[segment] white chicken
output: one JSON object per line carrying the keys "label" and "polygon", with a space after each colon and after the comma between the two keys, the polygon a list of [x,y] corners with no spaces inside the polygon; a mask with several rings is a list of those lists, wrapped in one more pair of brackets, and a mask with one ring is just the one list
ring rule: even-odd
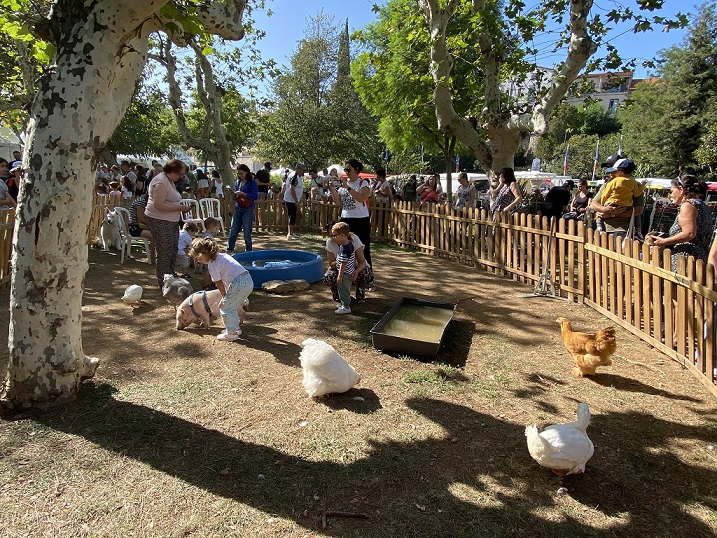
{"label": "white chicken", "polygon": [[542,466],[548,468],[557,475],[576,474],[584,472],[587,461],[594,455],[594,445],[587,435],[586,430],[590,422],[590,411],[587,403],[579,403],[577,410],[577,421],[548,426],[539,434],[536,426],[527,426],[525,431],[529,452],[532,458]]}
{"label": "white chicken", "polygon": [[360,382],[361,377],[336,351],[331,345],[323,341],[314,339],[308,339],[302,342],[303,349],[300,355],[300,360],[303,372],[303,378],[302,383],[309,397],[317,397],[332,393],[344,393]]}
{"label": "white chicken", "polygon": [[141,304],[141,300],[143,292],[143,288],[138,285],[131,285],[127,287],[122,298],[124,302],[133,308],[138,308]]}

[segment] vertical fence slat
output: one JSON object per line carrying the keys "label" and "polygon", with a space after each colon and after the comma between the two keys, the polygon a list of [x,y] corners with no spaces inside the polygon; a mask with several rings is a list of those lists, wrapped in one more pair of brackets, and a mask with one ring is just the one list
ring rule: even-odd
{"label": "vertical fence slat", "polygon": [[[663,306],[663,289],[662,280],[657,273],[653,274],[652,294],[653,314],[654,312],[653,323],[654,321],[652,336],[659,342],[664,336],[664,332],[663,327],[664,319],[663,315],[664,311]],[[651,264],[655,267],[660,267],[660,260],[659,249],[653,247],[650,251],[650,258]]]}
{"label": "vertical fence slat", "polygon": [[[694,340],[695,352],[693,356],[697,367],[702,374],[706,374],[705,367],[705,339],[704,335],[706,327],[705,322],[705,302],[703,297],[693,293],[695,302],[695,329],[692,338]],[[697,260],[695,267],[695,282],[702,285],[706,285],[705,278],[705,263],[701,260]]]}
{"label": "vertical fence slat", "polygon": [[[625,264],[619,261],[615,261],[616,271],[615,278],[616,280],[615,285],[617,289],[617,297],[615,303],[615,307],[613,311],[619,318],[624,319],[625,313]],[[618,241],[619,248],[622,252],[622,243]],[[624,251],[622,255],[625,255]]]}
{"label": "vertical fence slat", "polygon": [[[717,381],[717,350],[715,346],[715,338],[717,338],[717,327],[715,327],[715,308],[717,303],[709,300],[705,300],[705,322],[706,328],[704,354],[704,361],[705,375],[709,381],[713,384]],[[715,269],[712,265],[708,265],[706,272],[706,281],[705,286],[710,290],[715,290],[717,286],[715,286]]]}
{"label": "vertical fence slat", "polygon": [[[640,330],[644,330],[643,326],[644,314],[643,310],[642,277],[643,270],[634,267],[633,274],[633,291],[632,296],[634,299],[634,307],[633,312],[634,318],[633,325]],[[640,253],[640,246],[635,241],[631,246],[631,258],[639,261]]]}
{"label": "vertical fence slat", "polygon": [[[609,258],[602,256],[601,259],[599,277],[598,285],[601,292],[601,304],[604,308],[608,308],[609,300],[609,290],[607,277],[608,273]],[[609,234],[599,234],[600,242],[600,247],[609,249],[609,241],[614,237]]]}
{"label": "vertical fence slat", "polygon": [[[677,314],[677,298],[675,292],[675,285],[670,282],[665,284],[664,297],[663,303],[664,307],[663,317],[665,325],[665,343],[671,350],[675,343],[673,338],[676,330],[675,323],[675,317]],[[668,270],[671,268],[671,258],[669,250],[662,251],[662,267]]]}
{"label": "vertical fence slat", "polygon": [[[686,307],[687,311],[686,322],[686,358],[690,363],[694,363],[695,357],[695,344],[696,322],[695,293],[690,289],[686,289]],[[690,256],[686,261],[685,275],[689,281],[695,282],[695,258]],[[683,255],[679,258],[685,258]]]}
{"label": "vertical fence slat", "polygon": [[[687,326],[686,322],[687,308],[687,291],[683,286],[678,286],[677,291],[676,324],[677,351],[679,355],[686,356],[686,334]],[[686,258],[682,256],[677,256],[677,274],[684,276],[687,269]]]}

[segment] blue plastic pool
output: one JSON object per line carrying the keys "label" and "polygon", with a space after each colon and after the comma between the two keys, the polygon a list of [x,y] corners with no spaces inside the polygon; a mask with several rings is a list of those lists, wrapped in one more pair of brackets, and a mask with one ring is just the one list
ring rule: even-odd
{"label": "blue plastic pool", "polygon": [[255,289],[261,288],[263,283],[273,280],[280,280],[303,279],[310,283],[317,282],[323,278],[323,261],[320,255],[312,252],[296,250],[259,250],[234,254],[233,257],[249,270],[253,280]]}

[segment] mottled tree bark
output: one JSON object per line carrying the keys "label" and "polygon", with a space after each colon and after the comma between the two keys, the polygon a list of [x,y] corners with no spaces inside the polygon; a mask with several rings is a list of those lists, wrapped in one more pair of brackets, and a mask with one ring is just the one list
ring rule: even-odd
{"label": "mottled tree bark", "polygon": [[[57,47],[55,66],[39,82],[31,109],[26,152],[26,174],[20,189],[13,246],[10,332],[9,343],[10,359],[7,377],[0,398],[3,406],[17,408],[74,398],[82,380],[94,376],[99,359],[84,355],[81,336],[83,282],[88,266],[87,236],[91,210],[94,173],[99,155],[126,111],[145,62],[149,34],[164,27],[159,9],[168,1],[134,0],[108,0],[85,2],[75,0],[56,2],[45,32]],[[242,37],[241,16],[246,0],[202,6],[200,17],[209,31],[231,38]]]}

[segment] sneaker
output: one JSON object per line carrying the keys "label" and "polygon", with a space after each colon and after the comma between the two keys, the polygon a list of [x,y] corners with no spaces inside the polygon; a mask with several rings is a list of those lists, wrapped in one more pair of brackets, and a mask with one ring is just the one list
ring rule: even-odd
{"label": "sneaker", "polygon": [[335,314],[349,314],[351,313],[351,309],[343,306],[340,306],[339,308],[335,310]]}
{"label": "sneaker", "polygon": [[297,240],[298,238],[299,237],[293,234],[288,234],[287,236],[287,240]]}
{"label": "sneaker", "polygon": [[239,338],[242,333],[240,329],[235,332],[229,333],[226,330],[219,334],[216,338],[221,341],[235,341],[239,339]]}

